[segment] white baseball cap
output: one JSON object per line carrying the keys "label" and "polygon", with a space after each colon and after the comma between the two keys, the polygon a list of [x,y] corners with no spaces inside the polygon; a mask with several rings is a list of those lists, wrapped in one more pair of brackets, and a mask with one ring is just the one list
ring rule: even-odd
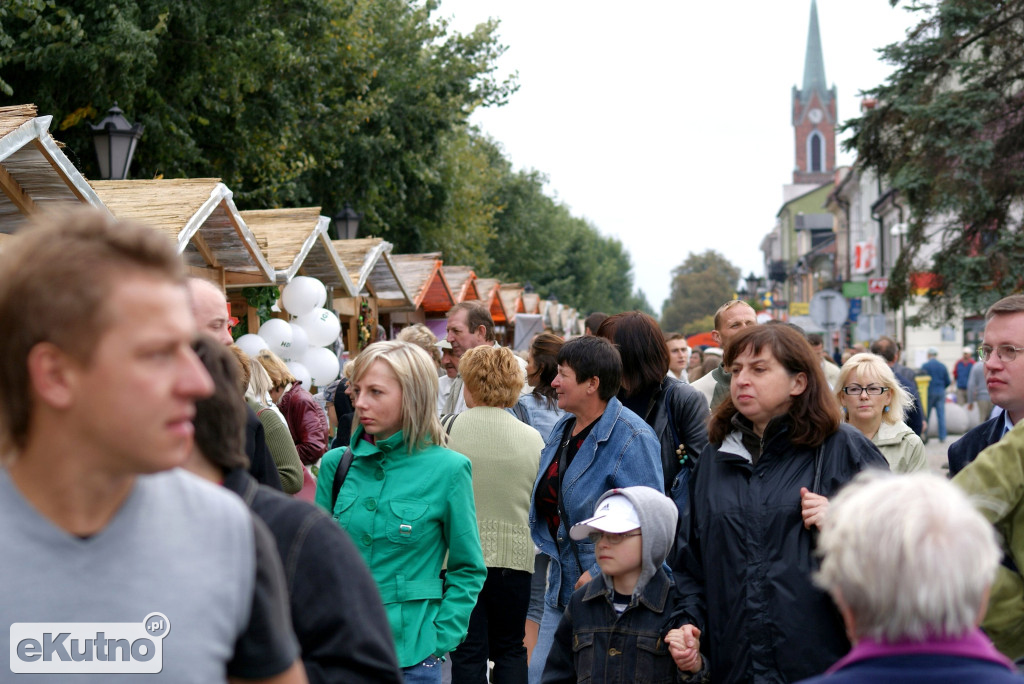
{"label": "white baseball cap", "polygon": [[592,533],[597,531],[618,534],[638,529],[641,525],[636,511],[632,503],[625,495],[615,494],[602,499],[593,517],[572,526],[570,533],[570,537],[575,540],[582,540]]}

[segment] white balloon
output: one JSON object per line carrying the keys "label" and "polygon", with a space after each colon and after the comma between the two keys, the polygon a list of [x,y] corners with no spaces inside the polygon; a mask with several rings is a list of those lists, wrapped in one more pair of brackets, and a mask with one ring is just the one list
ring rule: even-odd
{"label": "white balloon", "polygon": [[236,340],[235,344],[245,352],[248,356],[256,356],[262,350],[269,348],[267,341],[263,338],[256,334],[247,333],[243,335]]}
{"label": "white balloon", "polygon": [[258,332],[259,337],[263,338],[267,342],[268,349],[284,359],[287,355],[292,343],[292,330],[289,323],[281,319],[271,318],[262,324]]}
{"label": "white balloon", "polygon": [[337,356],[329,349],[322,347],[311,347],[300,361],[309,371],[314,385],[321,388],[337,378],[340,368]]}
{"label": "white balloon", "polygon": [[307,368],[300,362],[291,361],[286,363],[287,367],[296,380],[301,382],[303,387],[308,390],[311,385],[311,377]]}
{"label": "white balloon", "polygon": [[329,310],[321,308],[315,308],[311,312],[297,318],[294,322],[305,330],[308,336],[309,345],[314,346],[324,347],[333,343],[341,332],[341,325],[337,316]]}
{"label": "white balloon", "polygon": [[309,348],[309,343],[308,336],[304,328],[293,322],[290,325],[293,334],[292,343],[289,353],[289,358],[284,359],[287,361],[296,361],[301,362],[304,355]]}
{"label": "white balloon", "polygon": [[324,287],[321,282],[321,287],[318,291],[317,304],[316,302],[315,308],[322,308],[325,306],[327,299],[327,290],[325,286]]}
{"label": "white balloon", "polygon": [[309,313],[318,307],[319,297],[322,290],[326,302],[326,290],[323,284],[317,279],[304,276],[298,276],[285,286],[281,292],[281,302],[290,314],[297,316],[301,316]]}

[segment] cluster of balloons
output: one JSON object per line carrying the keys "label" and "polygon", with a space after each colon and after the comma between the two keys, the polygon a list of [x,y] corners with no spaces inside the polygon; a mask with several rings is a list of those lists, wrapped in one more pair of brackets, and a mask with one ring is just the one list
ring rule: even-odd
{"label": "cluster of balloons", "polygon": [[334,313],[323,307],[326,302],[327,293],[324,285],[318,279],[302,276],[293,279],[281,292],[281,303],[294,318],[290,321],[273,318],[262,324],[257,334],[247,334],[240,337],[235,343],[252,357],[263,349],[269,349],[284,360],[290,371],[307,389],[313,385],[321,387],[337,379],[340,369],[338,358],[332,350],[325,348],[335,342],[341,331],[340,321]]}

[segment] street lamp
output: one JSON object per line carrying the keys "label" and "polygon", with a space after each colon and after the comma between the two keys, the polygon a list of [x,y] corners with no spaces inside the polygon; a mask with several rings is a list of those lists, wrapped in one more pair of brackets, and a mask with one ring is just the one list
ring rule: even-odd
{"label": "street lamp", "polygon": [[105,118],[97,125],[90,125],[100,170],[100,178],[104,180],[122,180],[127,178],[129,168],[138,141],[141,137],[144,127],[141,123],[129,124],[122,111],[115,102]]}
{"label": "street lamp", "polygon": [[360,221],[363,215],[354,211],[348,203],[346,202],[342,211],[335,215],[333,219],[336,234],[339,239],[354,239],[357,234]]}
{"label": "street lamp", "polygon": [[751,271],[745,279],[748,291],[752,298],[756,298],[758,288],[760,284],[760,278]]}

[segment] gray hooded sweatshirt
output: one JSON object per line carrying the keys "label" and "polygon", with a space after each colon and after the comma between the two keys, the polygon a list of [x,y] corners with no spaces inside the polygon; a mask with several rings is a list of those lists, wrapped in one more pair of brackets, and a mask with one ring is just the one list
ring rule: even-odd
{"label": "gray hooded sweatshirt", "polygon": [[[606,491],[597,502],[596,509],[605,498],[617,494],[625,496],[633,505],[641,525],[642,537],[642,570],[632,596],[639,595],[648,582],[662,565],[667,557],[675,538],[678,511],[673,501],[656,489],[644,486],[634,486]],[[612,578],[602,573],[606,585],[610,591],[614,590]]]}

